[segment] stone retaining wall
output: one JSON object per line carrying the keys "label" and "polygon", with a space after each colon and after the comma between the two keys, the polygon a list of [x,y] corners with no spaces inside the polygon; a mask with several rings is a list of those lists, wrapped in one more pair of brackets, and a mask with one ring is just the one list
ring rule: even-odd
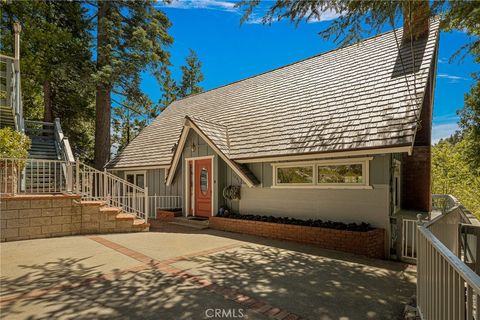
{"label": "stone retaining wall", "polygon": [[75,195],[19,195],[21,196],[4,197],[0,198],[0,242],[82,234],[148,231],[149,224],[135,224],[133,215],[121,214],[121,209],[106,207],[102,202],[94,201],[80,201],[80,197]]}
{"label": "stone retaining wall", "polygon": [[42,238],[78,234],[81,230],[81,209],[78,203],[80,199],[79,196],[61,195],[50,196],[29,196],[7,197],[0,199],[0,241],[5,241],[29,239]]}
{"label": "stone retaining wall", "polygon": [[209,227],[215,229],[260,236],[275,239],[287,240],[310,244],[323,248],[353,253],[373,258],[385,259],[385,229],[376,229],[365,232],[352,231],[293,225],[256,221],[215,217],[210,217],[209,222]]}

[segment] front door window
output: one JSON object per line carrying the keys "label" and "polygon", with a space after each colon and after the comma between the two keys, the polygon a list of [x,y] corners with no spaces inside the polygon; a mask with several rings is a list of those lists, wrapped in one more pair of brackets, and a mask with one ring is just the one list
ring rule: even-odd
{"label": "front door window", "polygon": [[194,212],[195,216],[210,217],[212,214],[212,189],[213,185],[212,180],[212,159],[193,159],[194,173],[194,184],[195,188],[194,205]]}
{"label": "front door window", "polygon": [[200,173],[200,189],[202,193],[202,195],[207,195],[208,189],[208,169],[203,167]]}

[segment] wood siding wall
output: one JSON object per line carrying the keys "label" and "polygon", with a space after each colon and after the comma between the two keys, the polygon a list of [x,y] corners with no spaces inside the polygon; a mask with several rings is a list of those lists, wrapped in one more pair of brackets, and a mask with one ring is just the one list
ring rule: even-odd
{"label": "wood siding wall", "polygon": [[[299,188],[285,189],[272,188],[273,176],[272,163],[256,163],[248,164],[249,168],[262,184],[258,187],[248,188],[233,171],[197,133],[190,131],[173,183],[168,188],[165,184],[165,169],[147,169],[147,181],[150,195],[173,196],[178,195],[184,197],[185,205],[184,186],[185,158],[209,156],[214,155],[214,213],[218,212],[218,208],[225,205],[233,212],[248,214],[259,214],[295,217],[305,219],[312,218],[348,222],[367,222],[377,227],[389,230],[391,167],[391,155],[375,155],[370,164],[370,183],[374,188],[370,190],[334,189],[303,189]],[[223,189],[230,185],[242,186],[241,193],[241,200],[224,200],[223,195]],[[121,177],[124,173],[118,173]]]}
{"label": "wood siding wall", "polygon": [[347,222],[367,222],[378,228],[389,229],[390,198],[390,174],[391,159],[389,155],[376,155],[370,163],[370,183],[374,189],[337,189],[293,188],[283,189],[271,188],[273,171],[271,163],[259,163],[249,164],[250,169],[262,183],[261,188],[249,188],[244,185],[242,187],[242,197],[239,203],[239,212],[245,214],[255,214],[296,217],[306,219],[317,219]]}

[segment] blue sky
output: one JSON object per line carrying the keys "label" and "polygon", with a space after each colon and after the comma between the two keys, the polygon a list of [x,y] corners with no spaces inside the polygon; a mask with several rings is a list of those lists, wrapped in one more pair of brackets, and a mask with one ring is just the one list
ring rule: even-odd
{"label": "blue sky", "polygon": [[[228,2],[208,0],[198,0],[194,1],[175,1],[169,5],[160,5],[173,24],[170,33],[175,40],[171,50],[174,78],[181,79],[180,68],[190,48],[196,51],[202,63],[202,68],[205,78],[202,84],[205,90],[210,89],[294,62],[337,47],[333,41],[325,41],[318,36],[318,32],[325,28],[334,15],[326,13],[325,20],[301,24],[297,27],[287,21],[276,22],[269,26],[260,24],[260,15],[254,15],[249,23],[240,25],[241,13]],[[457,129],[457,120],[456,111],[463,106],[463,99],[473,83],[471,73],[480,71],[479,65],[475,64],[470,56],[450,62],[450,57],[464,44],[468,42],[468,36],[462,32],[441,33],[434,108],[433,131],[433,142],[442,137],[447,137]],[[161,93],[155,78],[145,74],[142,87],[152,100],[157,101]]]}

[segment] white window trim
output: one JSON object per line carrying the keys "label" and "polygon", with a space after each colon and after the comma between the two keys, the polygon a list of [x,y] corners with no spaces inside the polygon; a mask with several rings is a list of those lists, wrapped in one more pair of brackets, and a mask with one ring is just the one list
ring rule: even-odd
{"label": "white window trim", "polygon": [[[273,171],[272,178],[273,176],[272,188],[293,188],[316,189],[374,189],[370,184],[369,176],[370,172],[369,163],[374,157],[365,157],[363,158],[355,158],[341,159],[325,160],[305,162],[295,162],[273,163],[272,165]],[[317,179],[319,165],[344,165],[347,164],[362,164],[362,175],[365,181],[361,184],[342,184],[338,183],[332,184],[318,184]],[[307,184],[290,183],[292,184],[285,183],[277,184],[277,169],[280,168],[294,167],[296,166],[313,166],[313,182]]]}
{"label": "white window trim", "polygon": [[145,175],[144,176],[144,185],[143,189],[144,189],[148,186],[147,179],[147,171],[145,170],[137,170],[135,171],[125,171],[124,174],[124,179],[127,180],[127,175],[134,175],[134,183],[132,184],[136,185],[136,175],[141,174]]}

